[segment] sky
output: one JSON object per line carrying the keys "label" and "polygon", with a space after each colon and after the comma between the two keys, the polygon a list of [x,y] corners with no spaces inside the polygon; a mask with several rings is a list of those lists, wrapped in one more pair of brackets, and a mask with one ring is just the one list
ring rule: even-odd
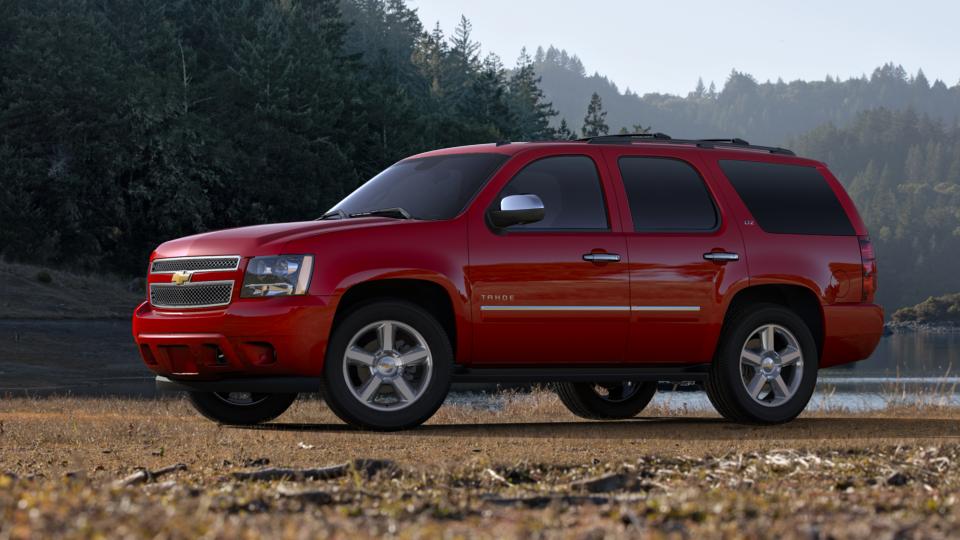
{"label": "sky", "polygon": [[661,92],[685,95],[695,87],[698,76],[721,87],[732,69],[752,74],[761,82],[768,80],[822,80],[827,74],[844,79],[870,73],[885,62],[901,64],[911,74],[922,68],[931,83],[938,78],[953,87],[960,79],[960,1],[819,0],[795,1],[764,0],[685,1],[613,0],[598,3],[564,0],[486,0],[480,1],[408,0],[408,5],[417,9],[425,27],[432,29],[437,22],[448,36],[464,14],[473,24],[475,39],[481,43],[484,53],[495,52],[510,68],[525,45],[532,55],[538,46],[554,45],[580,57],[589,75],[596,71],[616,82],[622,92],[628,87],[638,93]]}

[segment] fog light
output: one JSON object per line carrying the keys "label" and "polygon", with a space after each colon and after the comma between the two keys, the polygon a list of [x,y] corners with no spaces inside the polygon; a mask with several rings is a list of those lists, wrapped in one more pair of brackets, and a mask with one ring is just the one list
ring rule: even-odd
{"label": "fog light", "polygon": [[275,350],[272,345],[265,343],[243,343],[244,355],[249,363],[260,366],[274,364],[277,359]]}

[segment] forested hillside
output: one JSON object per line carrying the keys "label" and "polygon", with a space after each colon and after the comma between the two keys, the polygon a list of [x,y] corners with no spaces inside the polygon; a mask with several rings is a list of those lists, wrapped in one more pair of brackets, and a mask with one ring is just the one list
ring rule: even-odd
{"label": "forested hillside", "polygon": [[799,154],[825,161],[844,184],[857,205],[871,233],[878,254],[880,283],[879,299],[890,308],[916,304],[929,296],[960,291],[960,146],[960,130],[911,111],[876,110],[859,113],[847,127],[823,126],[799,138],[791,145]]}
{"label": "forested hillside", "polygon": [[851,190],[875,238],[881,261],[881,298],[891,309],[958,289],[960,234],[960,89],[887,64],[863,79],[761,83],[735,71],[721,89],[700,86],[687,97],[622,93],[606,78],[588,75],[578,57],[556,49],[540,50],[505,67],[497,56],[484,55],[465,18],[448,37],[437,28],[427,29],[403,0],[161,1],[11,0],[0,4],[0,254],[7,259],[67,268],[140,274],[150,249],[166,239],[213,229],[268,222],[315,218],[364,180],[399,158],[433,148],[502,140],[531,140],[577,136],[586,116],[589,133],[650,129],[686,137],[739,136],[757,143],[792,145],[802,154],[826,160]]}
{"label": "forested hillside", "polygon": [[140,274],[149,251],[162,240],[206,230],[264,222],[315,218],[361,182],[399,158],[428,149],[504,139],[538,139],[553,136],[547,124],[552,111],[542,99],[529,58],[523,58],[508,75],[497,57],[482,57],[465,19],[449,38],[437,30],[425,32],[417,16],[402,0],[164,1],[9,0],[0,4],[0,253],[7,258],[84,269],[103,269]]}
{"label": "forested hillside", "polygon": [[564,118],[572,130],[579,132],[591,96],[595,91],[602,100],[611,132],[640,125],[678,137],[694,138],[713,137],[741,137],[758,144],[782,145],[792,138],[824,124],[846,125],[861,111],[881,107],[899,110],[909,108],[954,125],[960,117],[960,86],[949,87],[941,81],[930,81],[920,72],[914,75],[907,74],[902,67],[891,64],[878,67],[867,77],[844,80],[827,76],[824,81],[758,82],[748,74],[733,71],[726,81],[698,85],[685,97],[660,94],[638,95],[628,89],[621,90],[615,83],[598,74],[589,75],[578,56],[551,47],[536,50],[534,64],[547,98],[559,113],[556,125]]}

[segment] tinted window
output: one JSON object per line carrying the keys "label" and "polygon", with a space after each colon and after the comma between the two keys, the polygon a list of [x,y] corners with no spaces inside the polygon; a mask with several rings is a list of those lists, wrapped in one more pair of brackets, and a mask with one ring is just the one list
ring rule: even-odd
{"label": "tinted window", "polygon": [[545,219],[536,223],[512,226],[508,229],[607,229],[606,208],[596,167],[592,159],[585,156],[559,156],[541,159],[527,166],[511,180],[500,195],[501,199],[506,196],[518,194],[535,194],[543,201],[545,209]]}
{"label": "tinted window", "polygon": [[413,217],[419,219],[437,220],[450,219],[459,214],[478,191],[509,156],[498,154],[460,154],[404,160],[385,170],[367,182],[335,206],[332,210],[341,210],[348,215],[390,208],[403,208]]}
{"label": "tinted window", "polygon": [[769,233],[823,235],[854,235],[854,230],[844,210],[827,181],[815,167],[729,160],[721,160],[720,166],[761,228]]}
{"label": "tinted window", "polygon": [[714,229],[718,223],[716,210],[711,197],[699,173],[689,164],[679,160],[665,158],[625,157],[618,161],[630,207],[635,230],[640,231],[662,230],[685,231]]}

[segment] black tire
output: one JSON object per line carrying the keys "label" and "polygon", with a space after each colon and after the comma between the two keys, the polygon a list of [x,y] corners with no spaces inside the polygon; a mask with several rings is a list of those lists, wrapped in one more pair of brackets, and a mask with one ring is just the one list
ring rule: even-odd
{"label": "black tire", "polygon": [[[815,341],[810,330],[802,319],[792,311],[778,304],[762,303],[748,306],[731,315],[725,325],[714,361],[711,366],[705,386],[707,396],[717,411],[728,420],[746,424],[775,424],[788,422],[800,414],[808,403],[815,389],[818,371],[818,352]],[[802,355],[802,362],[793,368],[801,374],[796,391],[780,405],[764,405],[752,398],[747,390],[741,365],[741,354],[748,340],[756,330],[765,325],[777,325],[789,331],[797,341]]]}
{"label": "black tire", "polygon": [[[657,390],[657,382],[634,382],[607,388],[609,398],[598,393],[597,385],[593,383],[578,383],[562,382],[555,385],[556,391],[562,403],[575,415],[582,418],[596,420],[608,420],[633,418],[638,414],[649,404]],[[615,399],[616,391],[622,392],[634,384],[634,391],[627,398]]]}
{"label": "black tire", "polygon": [[273,420],[285,412],[297,398],[297,394],[251,394],[251,403],[247,404],[232,403],[228,395],[224,395],[208,392],[188,392],[189,399],[196,410],[205,417],[219,423],[229,425],[253,425]]}
{"label": "black tire", "polygon": [[[429,312],[414,304],[399,300],[381,300],[361,305],[352,311],[337,324],[332,333],[325,360],[321,391],[330,409],[341,419],[349,424],[359,428],[380,431],[402,430],[420,425],[431,417],[443,403],[448,393],[452,376],[453,354],[449,338],[441,325]],[[431,358],[432,370],[429,380],[423,382],[416,399],[396,410],[378,410],[359,399],[353,392],[344,369],[346,349],[355,336],[370,326],[383,321],[395,321],[412,327],[425,341]]]}

